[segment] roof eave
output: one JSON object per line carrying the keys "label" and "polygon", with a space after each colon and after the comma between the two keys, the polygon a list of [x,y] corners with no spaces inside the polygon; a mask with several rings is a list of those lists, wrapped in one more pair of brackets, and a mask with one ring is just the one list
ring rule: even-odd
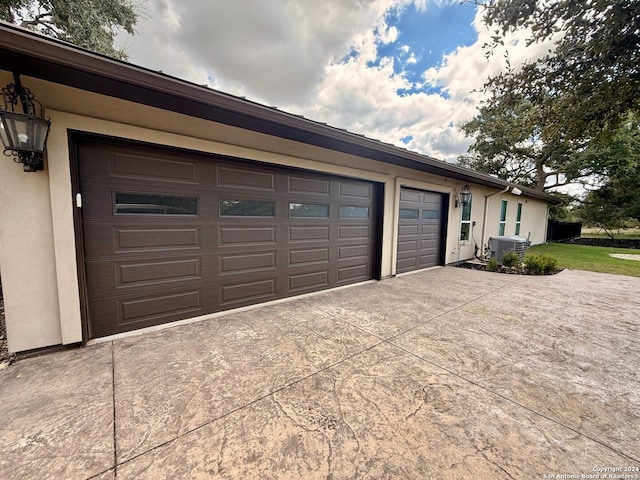
{"label": "roof eave", "polygon": [[200,118],[371,159],[422,171],[488,187],[501,189],[516,186],[528,196],[551,202],[560,202],[556,197],[420,154],[269,107],[164,74],[88,51],[57,40],[53,40],[2,22],[0,26],[0,63],[3,69],[81,89]]}

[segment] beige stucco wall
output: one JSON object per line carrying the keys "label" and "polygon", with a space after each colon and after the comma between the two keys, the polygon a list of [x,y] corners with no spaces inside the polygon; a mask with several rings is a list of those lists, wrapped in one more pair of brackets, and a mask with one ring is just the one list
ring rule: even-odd
{"label": "beige stucco wall", "polygon": [[10,350],[15,351],[61,343],[62,339],[58,311],[56,270],[47,172],[27,174],[9,158],[1,158],[0,165],[0,263],[5,310],[8,344]]}
{"label": "beige stucco wall", "polygon": [[546,233],[548,209],[548,204],[541,200],[519,196],[508,193],[501,193],[488,198],[488,205],[486,227],[484,239],[486,243],[490,237],[498,235],[502,200],[507,201],[507,211],[504,235],[509,236],[515,235],[517,212],[517,207],[518,203],[522,203],[522,209],[520,233],[519,237],[529,238],[532,244],[538,244],[546,242]]}
{"label": "beige stucco wall", "polygon": [[[73,216],[74,203],[69,162],[69,131],[81,131],[224,155],[372,180],[384,184],[384,206],[382,252],[382,277],[394,276],[397,233],[397,217],[400,187],[405,186],[450,194],[445,258],[447,263],[473,257],[474,241],[459,245],[460,209],[455,207],[453,200],[463,184],[453,180],[298,143],[189,117],[23,77],[23,82],[45,105],[52,124],[47,146],[47,163],[45,172],[27,174],[11,161],[0,162],[0,264],[4,294],[9,347],[11,351],[22,351],[50,345],[77,343],[82,340],[80,304]],[[535,244],[544,241],[547,203],[527,198],[523,214],[522,232],[531,231]],[[485,196],[497,191],[469,184],[473,191],[472,220],[476,222],[474,237],[480,242]],[[501,195],[492,195],[488,200],[487,237],[497,232]],[[515,206],[509,212],[515,225]],[[0,81],[10,82],[10,76],[0,76]],[[508,223],[507,233],[515,228]]]}

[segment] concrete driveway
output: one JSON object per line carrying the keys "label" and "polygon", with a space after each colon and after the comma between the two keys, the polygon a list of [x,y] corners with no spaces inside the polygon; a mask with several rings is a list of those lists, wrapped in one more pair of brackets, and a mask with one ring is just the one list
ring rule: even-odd
{"label": "concrete driveway", "polygon": [[445,267],[333,291],[138,336],[24,360],[0,372],[0,479],[85,479],[284,478],[531,479],[554,478],[640,478],[640,278],[571,271],[548,277],[512,276]]}

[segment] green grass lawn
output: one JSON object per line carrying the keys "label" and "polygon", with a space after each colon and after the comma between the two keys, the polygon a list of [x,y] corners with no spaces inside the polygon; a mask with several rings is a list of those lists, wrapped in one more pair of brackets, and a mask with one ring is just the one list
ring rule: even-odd
{"label": "green grass lawn", "polygon": [[631,254],[635,254],[640,255],[640,249],[632,249],[601,247],[559,243],[549,243],[530,247],[528,252],[553,256],[558,260],[558,268],[563,269],[573,269],[632,276],[640,277],[640,261],[621,259],[609,256],[610,253]]}

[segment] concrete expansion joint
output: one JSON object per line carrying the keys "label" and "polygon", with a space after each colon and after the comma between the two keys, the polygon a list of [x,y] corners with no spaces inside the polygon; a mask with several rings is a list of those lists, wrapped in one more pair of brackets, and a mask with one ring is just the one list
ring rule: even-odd
{"label": "concrete expansion joint", "polygon": [[[114,398],[113,402],[114,408],[114,464],[113,468],[114,474],[114,479],[117,479],[117,469],[122,466],[136,459],[159,449],[187,436],[191,435],[204,428],[236,413],[251,407],[256,404],[268,398],[273,398],[275,394],[296,385],[306,381],[311,378],[332,369],[341,364],[349,361],[385,343],[383,340],[343,358],[306,376],[275,389],[268,393],[236,408],[230,410],[224,414],[211,419],[170,439],[138,453],[127,459],[121,462],[117,461],[116,425],[115,394],[115,362],[112,360],[112,375],[114,388]],[[111,470],[111,468],[91,477],[89,478],[95,478]],[[114,359],[113,343],[111,341],[112,349],[112,359]]]}

